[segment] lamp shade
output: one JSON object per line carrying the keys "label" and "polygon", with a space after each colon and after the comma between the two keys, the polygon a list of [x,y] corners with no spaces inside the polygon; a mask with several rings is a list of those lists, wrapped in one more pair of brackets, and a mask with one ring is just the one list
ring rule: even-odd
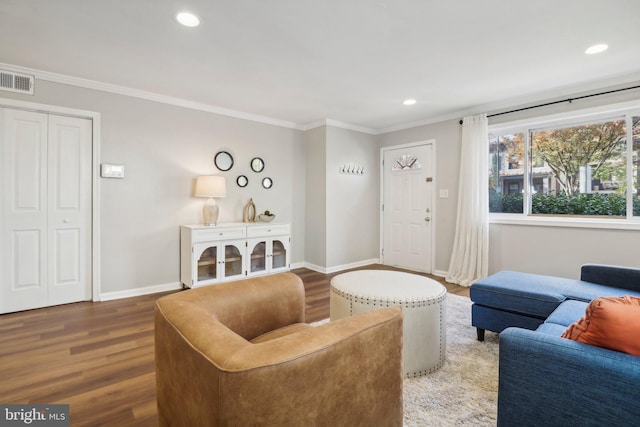
{"label": "lamp shade", "polygon": [[196,181],[195,194],[196,197],[205,197],[209,198],[216,197],[226,197],[226,182],[225,177],[221,176],[199,176]]}

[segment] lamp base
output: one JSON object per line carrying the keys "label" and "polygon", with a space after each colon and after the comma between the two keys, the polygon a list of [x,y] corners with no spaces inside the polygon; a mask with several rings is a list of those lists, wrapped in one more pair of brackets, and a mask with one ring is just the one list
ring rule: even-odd
{"label": "lamp base", "polygon": [[216,226],[219,214],[219,208],[214,198],[208,198],[206,202],[204,203],[203,208],[203,220],[205,226]]}

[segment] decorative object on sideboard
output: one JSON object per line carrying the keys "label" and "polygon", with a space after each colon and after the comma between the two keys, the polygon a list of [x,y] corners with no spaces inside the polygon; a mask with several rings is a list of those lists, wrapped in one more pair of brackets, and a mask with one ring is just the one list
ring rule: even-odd
{"label": "decorative object on sideboard", "polygon": [[269,189],[273,186],[273,182],[271,178],[269,177],[265,177],[262,181],[262,185],[265,189]]}
{"label": "decorative object on sideboard", "polygon": [[219,151],[214,158],[214,163],[217,168],[221,171],[227,171],[232,168],[234,164],[234,160],[231,154],[226,151]]}
{"label": "decorative object on sideboard", "polygon": [[275,219],[275,215],[274,213],[269,211],[270,210],[265,210],[264,213],[263,213],[258,216],[261,221],[266,222],[270,222],[274,220]]}
{"label": "decorative object on sideboard", "polygon": [[236,180],[237,185],[242,188],[246,187],[248,184],[248,178],[244,175],[239,175]]}
{"label": "decorative object on sideboard", "polygon": [[243,222],[247,223],[250,222],[255,222],[256,212],[255,204],[254,203],[251,197],[249,201],[246,205],[245,205],[243,213]]}
{"label": "decorative object on sideboard", "polygon": [[359,175],[363,175],[364,173],[364,166],[359,165],[351,163],[346,163],[339,167],[339,173],[346,174]]}
{"label": "decorative object on sideboard", "polygon": [[206,226],[216,225],[219,214],[219,208],[215,201],[215,197],[226,197],[226,181],[224,177],[220,176],[199,176],[196,181],[195,196],[207,198],[203,206],[203,221]]}
{"label": "decorative object on sideboard", "polygon": [[254,157],[251,161],[250,163],[252,171],[258,173],[263,171],[265,166],[264,161],[259,157]]}

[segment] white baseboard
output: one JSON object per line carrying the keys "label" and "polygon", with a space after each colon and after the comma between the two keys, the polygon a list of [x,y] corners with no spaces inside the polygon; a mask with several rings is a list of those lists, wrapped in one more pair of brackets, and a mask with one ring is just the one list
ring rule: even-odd
{"label": "white baseboard", "polygon": [[[149,286],[145,287],[105,293],[100,294],[100,299],[93,301],[107,301],[145,295],[182,289],[182,284],[178,282],[169,283]],[[330,267],[324,267],[305,262],[292,263],[290,269],[305,268],[325,274],[329,274],[341,271],[365,266],[373,264],[380,263],[380,259],[370,259],[352,263]],[[446,277],[448,271],[434,270],[432,274],[435,276]]]}
{"label": "white baseboard", "polygon": [[342,265],[330,267],[324,267],[305,262],[303,266],[305,268],[325,274],[329,274],[345,270],[356,268],[373,264],[379,263],[381,261],[376,258]]}
{"label": "white baseboard", "polygon": [[99,301],[106,301],[139,296],[182,289],[182,284],[178,282],[169,283],[156,285],[145,287],[105,293],[100,294],[100,298]]}
{"label": "white baseboard", "polygon": [[[368,265],[380,263],[380,259],[371,259],[358,262],[332,267],[324,267],[305,262],[296,267],[297,268],[305,268],[325,274],[329,274],[340,271],[349,269],[356,268]],[[440,277],[446,277],[448,273],[447,271],[439,270],[433,270],[432,275]]]}
{"label": "white baseboard", "polygon": [[437,270],[433,270],[432,274],[435,276],[442,277],[446,277],[448,273],[448,271]]}

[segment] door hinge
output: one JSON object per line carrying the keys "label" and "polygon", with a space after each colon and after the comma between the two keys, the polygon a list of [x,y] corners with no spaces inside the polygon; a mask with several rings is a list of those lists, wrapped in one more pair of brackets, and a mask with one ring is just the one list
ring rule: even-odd
{"label": "door hinge", "polygon": [[381,204],[381,211],[384,212],[384,204]]}
{"label": "door hinge", "polygon": [[384,256],[384,247],[381,251],[381,254],[383,258]]}

